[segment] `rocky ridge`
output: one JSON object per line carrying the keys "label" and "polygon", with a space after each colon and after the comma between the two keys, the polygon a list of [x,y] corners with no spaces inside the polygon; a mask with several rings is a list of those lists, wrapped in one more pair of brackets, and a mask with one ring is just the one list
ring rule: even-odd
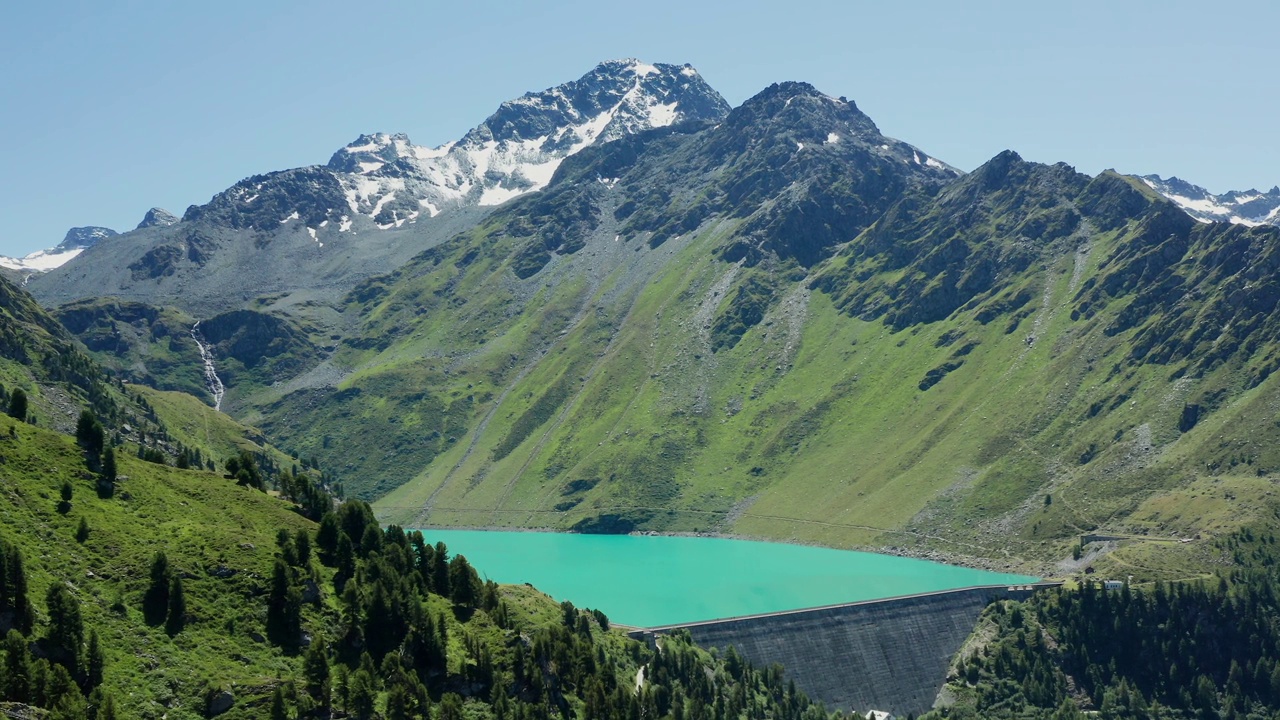
{"label": "rocky ridge", "polygon": [[96,226],[72,227],[60,243],[52,248],[36,251],[21,258],[0,257],[0,267],[26,274],[34,272],[44,272],[60,266],[73,259],[86,249],[95,245],[101,241],[119,235],[116,231],[109,228]]}
{"label": "rocky ridge", "polygon": [[1280,185],[1265,192],[1254,189],[1243,191],[1231,191],[1217,196],[1201,187],[1175,177],[1165,179],[1157,175],[1139,176],[1143,182],[1172,201],[1194,218],[1202,222],[1227,222],[1249,226],[1266,225],[1280,225]]}
{"label": "rocky ridge", "polygon": [[416,145],[405,134],[367,133],[334,153],[327,165],[251,177],[215,197],[208,205],[188,209],[184,221],[212,217],[232,226],[266,229],[298,220],[312,232],[333,223],[339,232],[349,232],[357,221],[386,230],[463,205],[492,206],[546,186],[563,159],[597,142],[607,142],[642,131],[690,121],[719,120],[730,107],[690,65],[647,64],[631,59],[605,62],[577,80],[502,103],[496,112],[460,139],[434,148]]}

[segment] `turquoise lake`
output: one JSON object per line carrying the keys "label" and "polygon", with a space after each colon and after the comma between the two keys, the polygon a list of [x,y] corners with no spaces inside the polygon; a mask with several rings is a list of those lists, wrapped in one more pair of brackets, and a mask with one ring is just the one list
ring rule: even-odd
{"label": "turquoise lake", "polygon": [[952,566],[895,556],[786,544],[714,538],[452,530],[423,530],[428,543],[445,542],[451,555],[462,554],[486,578],[501,583],[529,583],[559,601],[568,600],[579,607],[602,610],[615,623],[646,627],[787,610],[980,585],[1031,583],[1037,578]]}

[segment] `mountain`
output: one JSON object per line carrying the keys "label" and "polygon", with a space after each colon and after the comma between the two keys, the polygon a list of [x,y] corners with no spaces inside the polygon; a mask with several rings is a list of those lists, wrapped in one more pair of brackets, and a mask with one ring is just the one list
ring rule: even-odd
{"label": "mountain", "polygon": [[[59,315],[103,363],[135,381],[198,393],[206,360],[227,386],[221,408],[327,468],[353,496],[373,500],[382,520],[418,526],[529,527],[599,532],[715,532],[907,552],[1048,573],[1133,564],[1159,576],[1204,568],[1202,537],[1250,521],[1280,467],[1280,431],[1266,418],[1277,392],[1277,293],[1271,280],[1278,228],[1197,221],[1138,178],[1028,162],[1007,150],[967,175],[909,144],[886,136],[854,103],[796,81],[773,84],[721,117],[640,128],[600,143],[627,103],[556,104],[578,92],[550,91],[507,104],[468,139],[425,154],[400,136],[367,136],[326,165],[265,175],[231,189],[171,227],[139,229],[30,284],[46,303],[61,304]],[[469,186],[436,184],[440,213],[376,218],[403,197],[423,199],[430,168],[492,142],[491,160],[529,138],[577,137],[542,188],[491,207],[475,204],[545,160],[523,155]],[[606,64],[579,83],[616,79],[610,99],[665,76],[694,79],[677,67]],[[1190,539],[1192,543],[1140,543],[1076,561],[1080,534]],[[334,205],[360,177],[370,183],[372,205]],[[614,109],[590,146],[576,127],[602,107]],[[555,133],[513,118],[534,107]],[[1221,504],[1194,501],[1223,487]],[[334,206],[353,224],[334,228]]]}
{"label": "mountain", "polygon": [[1213,195],[1203,188],[1174,177],[1164,179],[1157,175],[1140,176],[1142,181],[1175,203],[1194,218],[1203,222],[1219,221],[1248,225],[1280,225],[1280,187],[1274,187],[1265,193],[1256,190],[1240,191],[1231,191],[1221,195]]}
{"label": "mountain", "polygon": [[55,247],[30,253],[22,258],[12,258],[0,256],[0,267],[18,271],[21,273],[44,272],[57,268],[75,258],[85,250],[96,245],[102,240],[118,236],[117,232],[109,228],[93,226],[71,228],[60,243]]}
{"label": "mountain", "polygon": [[593,144],[607,143],[646,129],[720,120],[729,107],[692,67],[625,60],[602,63],[580,79],[503,103],[493,115],[458,140],[433,149],[414,145],[404,135],[367,134],[334,153],[328,164],[254,175],[216,195],[208,204],[189,207],[179,224],[147,224],[79,261],[32,281],[32,290],[47,302],[58,303],[104,294],[155,304],[173,304],[203,316],[238,308],[247,297],[298,292],[296,304],[346,290],[365,277],[394,270],[414,255],[474,225],[494,205],[546,186],[564,159]]}
{"label": "mountain", "polygon": [[[1016,557],[1050,573],[1087,531],[1183,538],[1252,517],[1248,500],[1208,509],[1189,500],[1225,482],[1236,498],[1263,496],[1280,464],[1270,447],[1275,430],[1260,420],[1275,397],[1275,298],[1267,273],[1278,237],[1276,229],[1197,223],[1144,185],[1110,172],[1095,177],[1003,153],[965,177],[930,166],[922,152],[877,139],[852,108],[802,86],[777,86],[746,102],[715,129],[646,134],[575,156],[548,189],[504,207],[472,232],[434,248],[390,276],[369,281],[350,294],[344,314],[360,322],[320,374],[302,376],[259,410],[265,430],[320,455],[389,521],[434,525],[545,527],[586,531],[709,531],[867,547],[905,547],[975,560]],[[1162,549],[1167,556],[1196,551],[1193,544]],[[708,167],[733,169],[708,182]]]}
{"label": "mountain", "polygon": [[396,224],[458,204],[495,205],[547,185],[562,159],[594,143],[612,141],[641,131],[686,122],[719,120],[730,108],[691,66],[651,65],[632,60],[605,62],[578,80],[503,103],[493,115],[458,141],[434,148],[412,145],[406,135],[364,135],[335,153],[326,167],[345,174],[341,182],[352,216],[365,214],[380,226]]}
{"label": "mountain", "polygon": [[180,219],[162,208],[152,207],[144,216],[143,220],[137,225],[135,229],[141,229],[151,227],[167,227],[178,223]]}

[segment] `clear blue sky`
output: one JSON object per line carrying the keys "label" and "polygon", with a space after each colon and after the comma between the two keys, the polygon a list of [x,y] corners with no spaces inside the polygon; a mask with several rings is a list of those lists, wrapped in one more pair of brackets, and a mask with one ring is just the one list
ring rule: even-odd
{"label": "clear blue sky", "polygon": [[0,134],[8,143],[0,169],[0,254],[18,255],[57,243],[70,226],[95,224],[130,230],[153,205],[179,214],[247,175],[326,161],[332,152],[365,131],[407,132],[416,143],[435,145],[458,137],[510,98],[579,77],[600,60],[635,56],[650,62],[690,63],[735,106],[775,80],[801,80],[854,100],[888,133],[967,171],[1008,147],[1037,162],[1065,161],[1090,174],[1112,166],[1124,172],[1174,174],[1218,192],[1280,184],[1280,144],[1277,140],[1280,3],[1245,0],[1219,12],[1203,2],[854,2],[850,0],[578,2],[287,2],[225,0],[214,2],[7,2],[0,18]]}

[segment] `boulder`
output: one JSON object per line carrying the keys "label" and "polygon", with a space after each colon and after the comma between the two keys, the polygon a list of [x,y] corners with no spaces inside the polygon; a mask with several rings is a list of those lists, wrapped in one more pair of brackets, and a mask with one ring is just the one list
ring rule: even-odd
{"label": "boulder", "polygon": [[214,693],[209,697],[207,711],[208,717],[215,717],[228,711],[234,705],[235,699],[233,694],[227,690],[221,690]]}

